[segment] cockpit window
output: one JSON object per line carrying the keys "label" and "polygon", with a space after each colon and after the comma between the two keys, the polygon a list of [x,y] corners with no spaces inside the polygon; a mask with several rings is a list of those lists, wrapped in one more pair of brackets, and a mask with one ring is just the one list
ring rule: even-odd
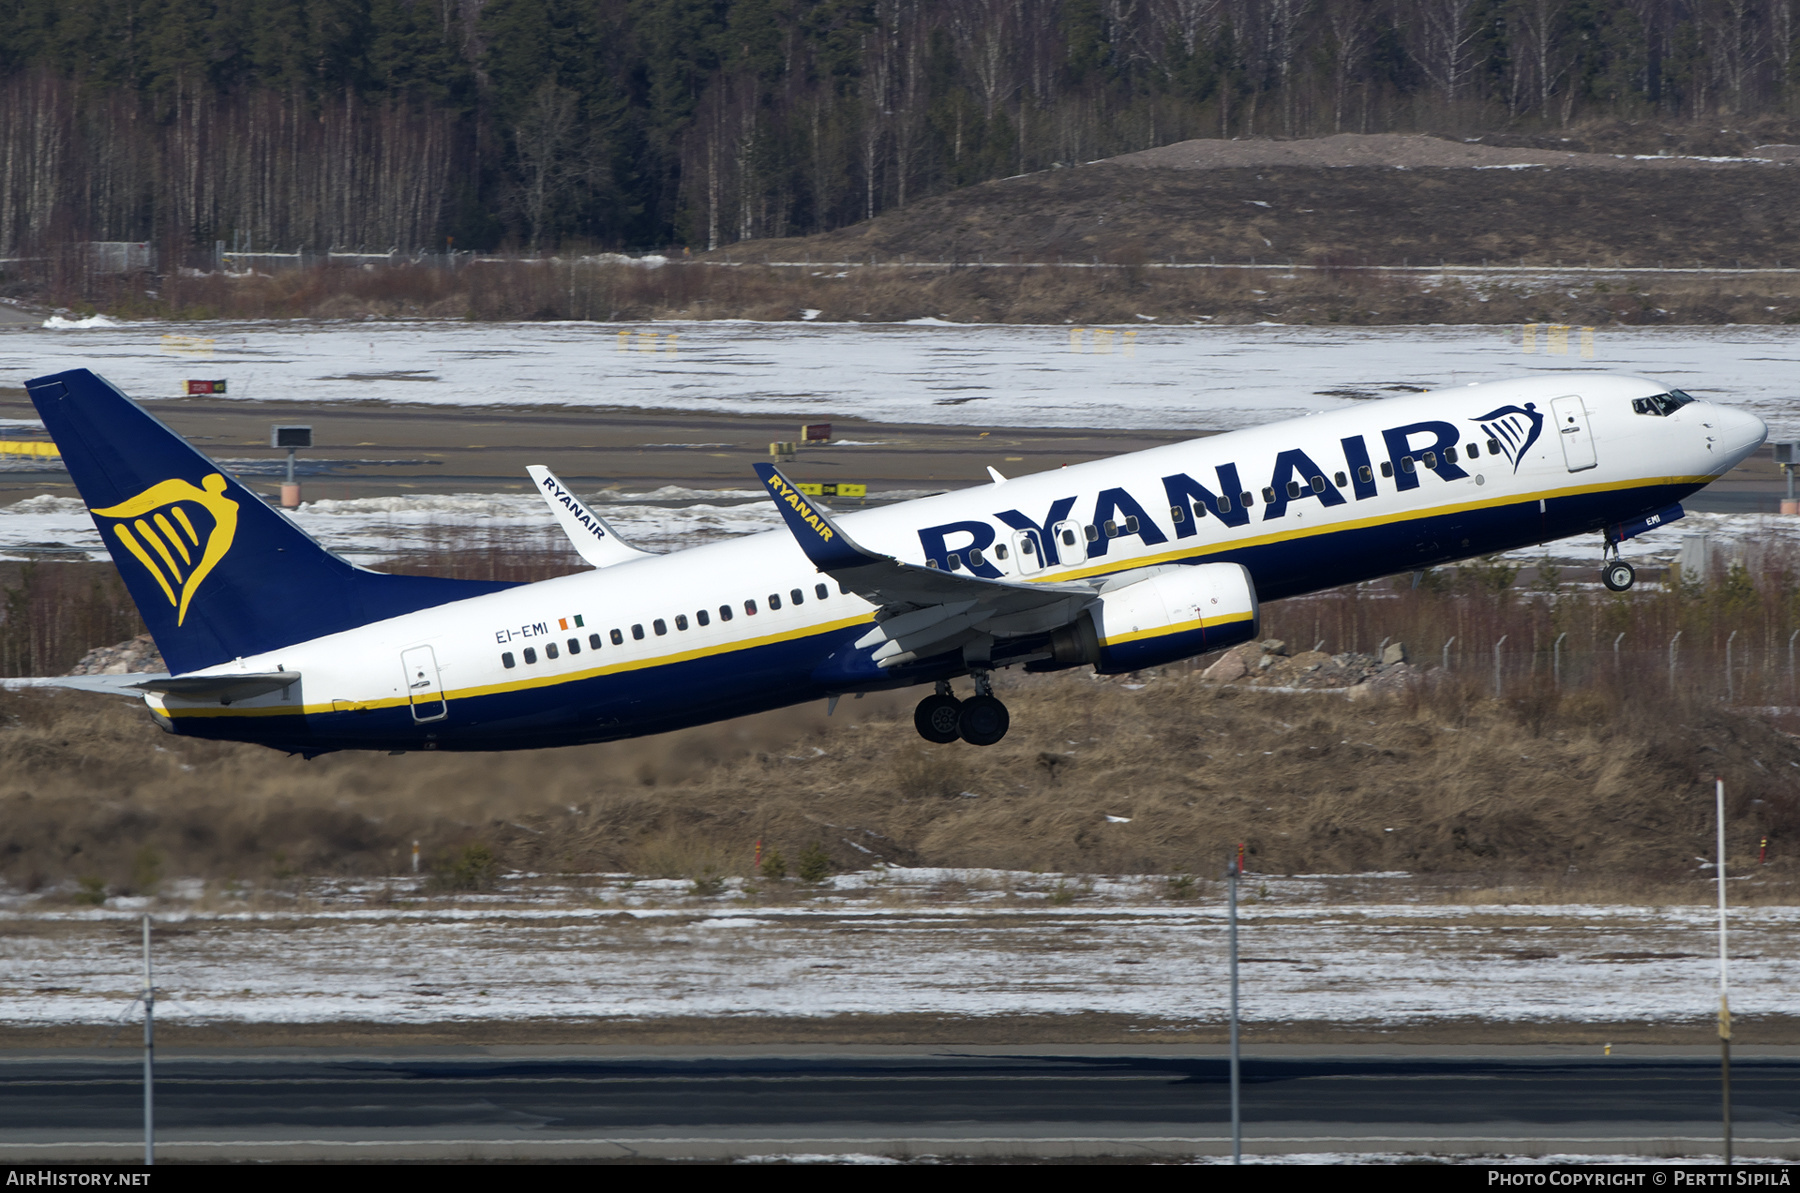
{"label": "cockpit window", "polygon": [[1668,416],[1694,400],[1691,396],[1680,390],[1672,390],[1666,393],[1633,400],[1634,413],[1656,416]]}

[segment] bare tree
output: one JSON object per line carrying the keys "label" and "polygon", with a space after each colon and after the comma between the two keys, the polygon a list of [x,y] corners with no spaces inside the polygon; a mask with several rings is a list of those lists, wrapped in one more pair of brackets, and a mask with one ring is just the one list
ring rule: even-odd
{"label": "bare tree", "polygon": [[1329,35],[1329,46],[1334,132],[1343,132],[1344,115],[1352,83],[1359,78],[1374,35],[1372,0],[1325,0],[1324,12]]}
{"label": "bare tree", "polygon": [[1475,66],[1473,50],[1479,29],[1473,18],[1478,0],[1418,0],[1413,9],[1416,21],[1409,52],[1434,88],[1440,93],[1448,108],[1455,109],[1463,99]]}
{"label": "bare tree", "polygon": [[517,202],[529,228],[529,249],[534,252],[539,249],[547,221],[557,204],[587,172],[577,148],[579,96],[548,79],[535,90],[512,133],[519,167]]}

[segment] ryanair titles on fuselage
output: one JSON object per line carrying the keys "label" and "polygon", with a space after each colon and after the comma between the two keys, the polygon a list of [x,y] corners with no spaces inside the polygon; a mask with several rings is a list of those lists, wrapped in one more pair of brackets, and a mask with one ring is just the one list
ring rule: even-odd
{"label": "ryanair titles on fuselage", "polygon": [[[1375,465],[1363,434],[1339,439],[1343,464],[1326,466],[1298,447],[1278,452],[1260,494],[1246,487],[1236,461],[1215,466],[1212,485],[1180,471],[1161,478],[1165,508],[1184,511],[1172,527],[1177,540],[1198,535],[1198,511],[1232,528],[1285,518],[1294,504],[1312,499],[1325,509],[1371,499],[1379,494]],[[1466,421],[1477,425],[1465,429],[1445,420],[1422,420],[1379,432],[1386,457],[1379,479],[1391,479],[1400,493],[1420,487],[1420,470],[1429,470],[1448,483],[1471,475],[1458,463],[1465,439],[1477,440],[1477,451],[1501,455],[1515,471],[1541,434],[1545,418],[1532,401],[1521,406],[1508,405]],[[1004,574],[987,557],[999,532],[989,520],[964,520],[919,529],[922,552],[934,567],[952,569],[951,555],[973,574],[996,579]],[[1146,547],[1166,543],[1169,537],[1140,501],[1122,486],[1100,490],[1087,525],[1114,523],[1116,532],[1082,542],[1086,560],[1105,558],[1114,539],[1137,537]],[[1039,521],[1025,511],[1010,509],[995,514],[999,522],[1034,539],[1044,567],[1064,563],[1055,527],[1072,518],[1077,496],[1056,498]]]}

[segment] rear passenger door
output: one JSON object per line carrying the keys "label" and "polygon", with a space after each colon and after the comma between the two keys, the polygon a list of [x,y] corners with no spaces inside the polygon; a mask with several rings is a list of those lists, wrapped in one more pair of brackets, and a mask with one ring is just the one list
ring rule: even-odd
{"label": "rear passenger door", "polygon": [[402,659],[409,701],[414,721],[420,723],[442,720],[447,714],[447,707],[433,650],[428,646],[419,646],[403,651]]}

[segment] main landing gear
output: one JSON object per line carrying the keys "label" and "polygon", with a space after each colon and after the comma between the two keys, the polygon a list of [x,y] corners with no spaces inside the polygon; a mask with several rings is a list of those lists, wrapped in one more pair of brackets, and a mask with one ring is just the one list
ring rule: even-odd
{"label": "main landing gear", "polygon": [[922,700],[915,709],[915,726],[924,740],[945,745],[960,739],[974,745],[985,746],[997,743],[1005,736],[1010,724],[1010,716],[1004,704],[992,695],[989,677],[986,672],[975,672],[976,694],[967,700],[957,700],[948,681],[938,681],[936,692]]}
{"label": "main landing gear", "polygon": [[1607,589],[1614,592],[1623,592],[1632,588],[1635,582],[1635,569],[1628,563],[1619,558],[1617,542],[1612,541],[1609,534],[1603,548],[1602,582]]}

